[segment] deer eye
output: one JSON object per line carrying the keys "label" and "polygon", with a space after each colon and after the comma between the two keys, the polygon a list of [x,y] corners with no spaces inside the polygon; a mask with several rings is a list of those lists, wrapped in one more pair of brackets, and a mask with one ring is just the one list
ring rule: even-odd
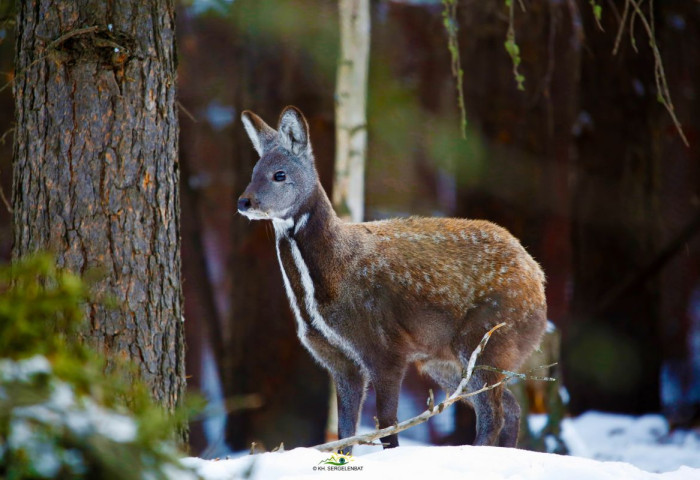
{"label": "deer eye", "polygon": [[278,171],[274,173],[273,177],[274,181],[279,182],[286,180],[286,175],[284,171]]}

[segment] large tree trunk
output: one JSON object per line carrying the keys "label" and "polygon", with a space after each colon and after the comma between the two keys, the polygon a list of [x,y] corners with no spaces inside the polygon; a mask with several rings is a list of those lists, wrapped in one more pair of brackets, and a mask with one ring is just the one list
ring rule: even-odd
{"label": "large tree trunk", "polygon": [[85,307],[90,322],[84,332],[86,339],[106,352],[136,361],[156,400],[171,410],[179,401],[184,387],[184,353],[181,296],[177,142],[178,125],[175,107],[174,5],[171,0],[105,2],[86,0],[63,2],[37,0],[18,3],[15,90],[17,129],[15,139],[14,187],[13,198],[15,236],[14,257],[48,249],[55,253],[60,265],[82,274],[94,268],[101,274],[96,286],[97,293],[116,299],[116,308],[95,304]]}

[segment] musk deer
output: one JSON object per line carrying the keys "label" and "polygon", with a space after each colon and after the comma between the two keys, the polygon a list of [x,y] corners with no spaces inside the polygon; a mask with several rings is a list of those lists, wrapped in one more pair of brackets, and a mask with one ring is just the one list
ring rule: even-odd
{"label": "musk deer", "polygon": [[[253,220],[271,220],[275,229],[277,255],[285,288],[297,325],[297,333],[302,343],[333,378],[337,387],[339,438],[354,436],[368,381],[375,387],[379,427],[396,424],[399,391],[407,366],[414,362],[450,393],[456,389],[472,353],[485,333],[496,324],[506,321],[507,325],[495,332],[477,363],[509,371],[516,371],[540,341],[546,322],[544,276],[539,266],[511,234],[495,224],[480,220],[433,218],[411,218],[347,224],[336,216],[315,168],[307,121],[297,108],[289,106],[282,111],[276,131],[249,110],[241,113],[244,126],[260,158],[253,170],[251,182],[238,200],[238,212]],[[521,408],[509,390],[501,386],[469,398],[477,417],[476,445],[516,446]],[[499,381],[504,375],[490,370],[476,369],[467,387],[471,391]],[[388,447],[398,446],[397,434],[381,439]]]}

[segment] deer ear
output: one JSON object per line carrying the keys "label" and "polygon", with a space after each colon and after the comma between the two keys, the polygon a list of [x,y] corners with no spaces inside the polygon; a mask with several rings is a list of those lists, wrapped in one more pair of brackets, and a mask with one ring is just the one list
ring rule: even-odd
{"label": "deer ear", "polygon": [[295,155],[299,155],[310,151],[308,124],[304,116],[300,110],[293,106],[287,106],[281,114],[278,127],[278,131],[280,135],[280,139],[285,147]]}
{"label": "deer ear", "polygon": [[269,126],[257,115],[250,111],[247,110],[241,113],[241,119],[248,135],[252,142],[255,149],[261,157],[269,149],[270,145],[274,142],[277,132]]}

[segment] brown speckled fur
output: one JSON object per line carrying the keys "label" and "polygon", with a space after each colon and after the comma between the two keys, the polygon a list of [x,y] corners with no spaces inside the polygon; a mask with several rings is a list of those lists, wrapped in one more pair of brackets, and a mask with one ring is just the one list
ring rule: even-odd
{"label": "brown speckled fur", "polygon": [[[354,434],[367,383],[371,381],[377,393],[378,418],[381,426],[395,424],[399,390],[406,367],[413,362],[450,392],[456,388],[471,353],[488,329],[503,321],[508,325],[495,333],[477,363],[516,371],[541,340],[546,321],[544,276],[538,264],[508,231],[488,221],[438,218],[410,218],[361,223],[345,223],[336,216],[316,174],[305,118],[292,106],[283,111],[277,132],[249,111],[243,114],[244,124],[262,158],[256,165],[251,182],[239,201],[239,211],[253,219],[272,219],[275,227],[280,265],[290,301],[297,319],[299,338],[320,364],[328,369],[338,388],[340,438]],[[497,388],[471,398],[477,414],[477,445],[515,446],[520,410],[508,389]],[[502,375],[477,369],[468,387],[472,390],[499,380]],[[284,171],[286,179],[280,182],[272,180],[274,172]],[[395,435],[383,439],[390,446],[399,445]]]}

